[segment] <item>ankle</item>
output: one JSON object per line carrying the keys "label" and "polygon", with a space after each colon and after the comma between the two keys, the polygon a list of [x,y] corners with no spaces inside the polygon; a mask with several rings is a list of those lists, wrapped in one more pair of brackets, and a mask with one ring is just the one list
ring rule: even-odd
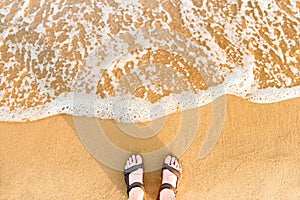
{"label": "ankle", "polygon": [[164,189],[160,191],[160,200],[175,200],[175,194],[172,190],[168,189]]}
{"label": "ankle", "polygon": [[129,193],[129,200],[143,200],[144,198],[144,191],[139,187],[134,187],[136,188],[132,188]]}

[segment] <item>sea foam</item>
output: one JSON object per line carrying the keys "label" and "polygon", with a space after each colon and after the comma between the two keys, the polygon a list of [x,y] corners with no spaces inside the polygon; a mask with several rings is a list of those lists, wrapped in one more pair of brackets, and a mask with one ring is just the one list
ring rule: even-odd
{"label": "sea foam", "polygon": [[2,121],[31,121],[62,113],[128,122],[135,122],[152,120],[180,110],[195,108],[212,102],[222,95],[231,94],[259,103],[271,103],[300,96],[300,38],[299,5],[292,2],[284,4],[280,1],[228,1],[222,4],[217,1],[205,1],[201,2],[186,0],[180,2],[166,1],[159,3],[148,4],[143,1],[91,1],[87,3],[73,3],[57,0],[35,4],[28,0],[19,5],[13,2],[1,3],[0,62],[0,109]]}

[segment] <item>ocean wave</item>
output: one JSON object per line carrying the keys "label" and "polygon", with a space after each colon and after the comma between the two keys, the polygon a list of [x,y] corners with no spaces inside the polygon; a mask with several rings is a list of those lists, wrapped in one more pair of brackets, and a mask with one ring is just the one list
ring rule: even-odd
{"label": "ocean wave", "polygon": [[221,3],[217,1],[170,1],[147,3],[143,1],[93,1],[79,3],[57,0],[51,1],[24,1],[23,4],[7,1],[0,4],[0,75],[0,121],[21,121],[34,120],[62,113],[128,122],[134,122],[152,120],[180,110],[190,109],[205,105],[226,94],[232,94],[259,103],[270,103],[300,96],[300,13],[299,4],[291,1],[287,4],[277,1],[229,1]]}

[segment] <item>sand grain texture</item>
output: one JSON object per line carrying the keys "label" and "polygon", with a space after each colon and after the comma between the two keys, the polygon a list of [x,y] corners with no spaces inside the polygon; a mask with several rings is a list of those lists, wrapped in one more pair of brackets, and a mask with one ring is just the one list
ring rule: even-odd
{"label": "sand grain texture", "polygon": [[[183,166],[183,176],[180,183],[177,199],[296,199],[300,198],[300,155],[299,151],[300,145],[299,123],[300,113],[300,98],[269,104],[255,104],[234,96],[227,96],[228,103],[225,122],[221,137],[212,152],[204,159],[198,158],[200,148],[210,122],[210,104],[199,109],[201,116],[200,125],[195,139],[190,147],[180,159]],[[118,199],[126,199],[125,186],[122,173],[108,168],[94,159],[83,146],[75,131],[72,116],[61,115],[27,123],[16,123],[0,122],[0,199]],[[160,172],[156,171],[145,175],[147,199],[154,199],[159,186]],[[130,144],[125,140],[113,141],[124,148],[147,152],[159,147],[160,143],[135,142]],[[110,139],[114,140],[114,136],[122,134],[113,121],[103,121],[111,131]],[[155,139],[164,143],[170,135],[159,133]],[[178,123],[178,113],[169,116],[167,120]],[[175,127],[166,127],[161,131],[167,131]]]}

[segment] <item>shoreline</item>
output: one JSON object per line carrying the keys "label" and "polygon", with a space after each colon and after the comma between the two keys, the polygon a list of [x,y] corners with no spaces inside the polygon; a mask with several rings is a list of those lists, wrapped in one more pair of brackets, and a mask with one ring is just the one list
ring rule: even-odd
{"label": "shoreline", "polygon": [[[256,104],[235,96],[227,95],[226,117],[221,135],[216,145],[207,157],[199,159],[198,155],[206,133],[211,122],[211,104],[198,108],[201,118],[197,133],[191,145],[180,158],[183,168],[183,176],[179,184],[177,199],[187,199],[197,196],[204,199],[268,199],[272,198],[297,199],[300,195],[299,165],[300,161],[299,145],[300,137],[300,126],[298,122],[300,117],[300,98],[291,99],[270,104]],[[83,145],[75,130],[72,116],[66,115],[58,115],[31,122],[0,122],[0,161],[0,199],[127,199],[122,172],[111,169],[96,161]],[[148,152],[164,146],[175,136],[172,132],[180,122],[180,114],[170,114],[166,119],[165,127],[155,136],[148,139],[134,139],[123,133],[112,120],[99,120],[105,130],[109,130],[109,139],[116,145],[129,151],[142,152]],[[155,199],[160,180],[160,170],[145,174],[146,199]]]}
{"label": "shoreline", "polygon": [[[74,117],[86,117],[97,118],[101,120],[116,120],[113,118],[98,117],[100,111],[94,108],[103,105],[110,105],[110,106],[101,108],[104,110],[106,109],[106,113],[99,115],[105,116],[115,114],[117,114],[118,119],[124,117],[121,113],[117,113],[113,112],[109,114],[107,112],[112,106],[110,102],[119,102],[112,97],[98,100],[87,95],[83,96],[91,102],[88,105],[83,98],[74,104],[74,95],[67,93],[70,96],[60,97],[52,102],[51,102],[40,107],[30,107],[29,109],[20,111],[24,113],[31,113],[31,116],[40,115],[43,117],[34,117],[28,118],[28,114],[19,115],[20,110],[1,110],[3,116],[14,116],[12,117],[6,117],[6,119],[1,116],[0,118],[0,122],[26,123],[46,119],[50,117],[61,115],[70,115]],[[163,103],[159,103],[158,105],[166,109],[165,111],[160,111],[160,113],[154,113],[160,117],[152,118],[150,115],[150,120],[142,120],[142,124],[144,122],[151,121],[187,110],[194,109],[198,109],[209,104],[212,104],[220,98],[232,96],[257,104],[271,104],[294,99],[300,98],[300,86],[295,86],[291,88],[271,88],[259,89],[255,92],[245,96],[238,96],[237,94],[229,93],[222,94],[219,90],[213,87],[204,91],[208,93],[202,102],[202,103],[191,104],[187,103],[188,108],[181,108],[181,110],[173,111],[170,113],[169,109],[173,109],[167,105],[163,105]],[[150,103],[144,100],[138,98],[135,100],[141,100],[141,102],[135,102],[141,105],[141,103],[147,105],[149,110],[151,110]],[[172,102],[174,97],[170,97],[166,96],[162,102]],[[125,123],[138,123],[141,121],[129,121],[134,119],[125,119]],[[175,99],[180,99],[185,94],[175,94]],[[76,109],[76,106],[85,105],[80,110]],[[82,113],[84,109],[89,111],[84,115],[78,113]],[[131,104],[133,105],[136,103],[131,99]],[[181,106],[186,103],[187,102],[181,102]],[[196,99],[192,95],[190,99]],[[212,100],[209,100],[208,96],[211,96]],[[223,87],[222,84],[216,87]],[[120,101],[119,104],[126,103]],[[125,109],[129,107],[119,107]],[[73,104],[67,103],[69,102],[73,102]],[[57,106],[53,108],[53,104]],[[166,112],[168,114],[161,114]],[[198,94],[196,95],[200,96],[202,95]]]}

